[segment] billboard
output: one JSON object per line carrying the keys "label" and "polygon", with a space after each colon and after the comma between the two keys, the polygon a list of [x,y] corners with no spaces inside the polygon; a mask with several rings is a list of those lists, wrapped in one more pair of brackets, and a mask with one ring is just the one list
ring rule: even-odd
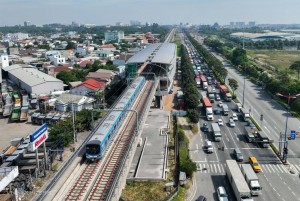
{"label": "billboard", "polygon": [[42,126],[35,131],[30,135],[30,145],[29,147],[30,151],[34,151],[44,142],[45,142],[48,137],[48,131],[47,124],[43,124]]}

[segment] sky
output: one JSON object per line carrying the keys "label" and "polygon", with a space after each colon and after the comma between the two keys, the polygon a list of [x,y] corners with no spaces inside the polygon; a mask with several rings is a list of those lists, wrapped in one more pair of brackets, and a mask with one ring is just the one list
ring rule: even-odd
{"label": "sky", "polygon": [[258,24],[263,24],[267,23],[274,24],[300,24],[300,0],[204,0],[111,0],[0,0],[0,26],[4,26],[23,25],[24,21],[31,21],[32,24],[39,25],[54,23],[70,24],[74,21],[81,24],[113,25],[117,22],[129,23],[131,19],[144,23],[146,22],[162,24],[178,24],[181,22],[195,24],[212,24],[217,22],[223,26],[231,22],[242,21],[247,22],[254,21]]}

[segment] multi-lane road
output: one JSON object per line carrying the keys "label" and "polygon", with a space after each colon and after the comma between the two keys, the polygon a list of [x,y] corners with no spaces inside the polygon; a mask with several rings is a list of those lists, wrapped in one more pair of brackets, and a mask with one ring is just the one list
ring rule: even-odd
{"label": "multi-lane road", "polygon": [[[190,156],[197,164],[197,169],[193,181],[194,183],[192,193],[189,195],[188,200],[196,200],[199,195],[204,195],[210,200],[218,200],[216,190],[218,186],[224,186],[229,196],[230,200],[236,200],[231,187],[225,174],[225,160],[230,159],[234,159],[233,152],[233,148],[240,148],[245,160],[241,163],[248,163],[248,156],[255,156],[258,160],[262,168],[262,172],[258,175],[263,191],[262,195],[253,198],[256,200],[300,200],[300,195],[298,188],[300,181],[298,174],[291,174],[288,166],[282,164],[273,152],[271,148],[261,148],[258,144],[247,142],[243,133],[243,128],[246,123],[242,120],[241,116],[237,111],[234,102],[225,102],[231,110],[228,116],[214,114],[214,121],[206,121],[205,112],[202,108],[198,109],[201,114],[200,127],[202,127],[203,123],[208,123],[210,131],[212,130],[210,124],[220,118],[223,120],[224,124],[221,128],[222,138],[221,142],[213,142],[214,152],[208,155],[203,149],[205,139],[213,140],[211,132],[201,132],[197,135],[194,135],[192,140],[190,140]],[[258,120],[261,114],[265,116],[262,125],[267,134],[270,138],[278,141],[278,133],[284,128],[285,118],[283,109],[274,102],[259,88],[246,80],[245,106],[251,109],[251,114]],[[229,77],[236,79],[240,87],[236,92],[240,100],[242,101],[243,77],[231,67],[227,66],[229,73]],[[235,122],[236,126],[231,128],[228,124],[229,118],[233,112],[238,114],[239,120]],[[297,173],[300,172],[300,164],[298,159],[293,159],[292,164]],[[213,107],[214,109],[219,101],[214,102]],[[297,154],[297,152],[290,152],[289,155]],[[277,114],[269,112],[275,110]],[[295,124],[292,119],[290,125]],[[289,143],[290,149],[294,146]],[[278,112],[281,116],[272,117],[278,115]],[[224,146],[224,150],[220,149]],[[199,89],[200,92],[204,90]]]}

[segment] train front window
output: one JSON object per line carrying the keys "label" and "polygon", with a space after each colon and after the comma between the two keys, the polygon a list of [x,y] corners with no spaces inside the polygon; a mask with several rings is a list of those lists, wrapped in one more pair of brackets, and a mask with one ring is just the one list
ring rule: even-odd
{"label": "train front window", "polygon": [[98,145],[94,145],[90,144],[92,145],[86,145],[86,153],[89,154],[99,154],[100,152],[100,146]]}

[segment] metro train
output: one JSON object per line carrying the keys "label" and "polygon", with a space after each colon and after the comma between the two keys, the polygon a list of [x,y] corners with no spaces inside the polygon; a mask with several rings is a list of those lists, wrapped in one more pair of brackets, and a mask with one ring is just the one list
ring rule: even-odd
{"label": "metro train", "polygon": [[92,160],[97,160],[102,158],[105,152],[119,127],[122,123],[126,116],[126,109],[130,109],[130,107],[135,100],[142,88],[145,82],[145,77],[137,77],[126,90],[112,109],[123,109],[123,111],[111,111],[106,115],[104,120],[102,121],[100,126],[99,126],[85,146],[85,155],[87,159]]}

